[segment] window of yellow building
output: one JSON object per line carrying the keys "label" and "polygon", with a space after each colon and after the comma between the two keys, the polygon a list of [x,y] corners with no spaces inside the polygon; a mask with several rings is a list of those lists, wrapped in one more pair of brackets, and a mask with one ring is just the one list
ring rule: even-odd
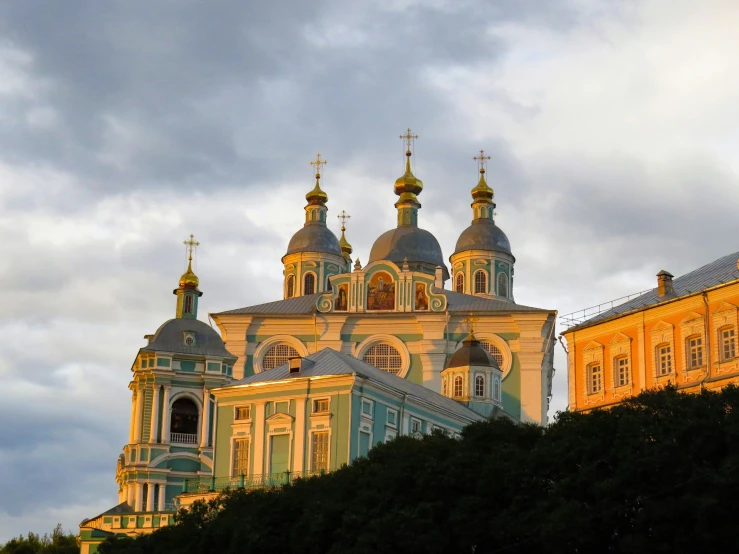
{"label": "window of yellow building", "polygon": [[702,337],[698,336],[691,336],[686,339],[686,349],[688,368],[691,369],[699,367],[703,365],[703,350]]}
{"label": "window of yellow building", "polygon": [[672,353],[670,344],[664,344],[657,345],[658,376],[664,376],[672,373]]}
{"label": "window of yellow building", "polygon": [[625,386],[630,384],[630,374],[629,361],[627,356],[620,356],[614,359],[614,370],[615,386],[618,387]]}
{"label": "window of yellow building", "polygon": [[590,394],[596,394],[602,390],[602,369],[600,364],[591,364],[588,368],[588,390]]}
{"label": "window of yellow building", "polygon": [[736,357],[736,348],[735,331],[733,327],[728,327],[720,330],[721,354],[722,361],[726,361]]}

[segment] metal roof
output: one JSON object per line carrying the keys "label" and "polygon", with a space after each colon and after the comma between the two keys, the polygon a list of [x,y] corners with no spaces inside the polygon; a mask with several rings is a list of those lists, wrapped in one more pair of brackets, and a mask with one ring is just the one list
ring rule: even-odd
{"label": "metal roof", "polygon": [[739,271],[737,264],[739,257],[739,252],[727,255],[673,280],[673,294],[660,297],[656,287],[619,305],[601,313],[574,327],[569,328],[566,332],[588,327],[604,321],[629,313],[634,312],[682,297],[697,293],[722,284],[739,279]]}
{"label": "metal roof", "polygon": [[286,255],[298,252],[317,252],[333,254],[339,256],[343,256],[339,241],[332,231],[323,224],[316,222],[306,224],[294,234],[289,243]]}
{"label": "metal roof", "polygon": [[[227,350],[221,336],[212,328],[203,322],[195,319],[178,318],[169,320],[160,326],[149,344],[140,350],[147,351],[177,353],[204,356],[213,356],[237,359]],[[195,333],[195,343],[192,347],[185,344],[185,332]]]}
{"label": "metal roof", "polygon": [[316,313],[316,303],[318,299],[323,293],[313,294],[251,306],[217,313],[212,315],[260,314],[270,315],[281,314],[307,314]]}
{"label": "metal roof", "polygon": [[457,241],[454,254],[469,250],[483,250],[501,252],[512,255],[511,247],[509,240],[503,231],[490,219],[480,218],[482,219],[475,219],[470,226],[463,231]]}
{"label": "metal roof", "polygon": [[314,363],[302,368],[299,374],[290,374],[288,363],[270,370],[261,372],[233,383],[223,389],[236,386],[324,376],[355,375],[380,384],[396,391],[440,407],[462,418],[472,421],[477,421],[485,418],[456,401],[446,397],[427,388],[379,369],[350,355],[339,352],[329,348],[326,348],[304,358]]}
{"label": "metal roof", "polygon": [[443,293],[448,299],[447,309],[450,313],[471,312],[547,312],[551,310],[520,305],[508,300],[492,299],[445,290],[433,288],[432,292],[437,293]]}

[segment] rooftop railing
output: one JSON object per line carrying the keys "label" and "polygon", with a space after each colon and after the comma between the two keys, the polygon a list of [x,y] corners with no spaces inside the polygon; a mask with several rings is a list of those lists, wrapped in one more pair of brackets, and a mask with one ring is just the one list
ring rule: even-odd
{"label": "rooftop railing", "polygon": [[182,494],[194,494],[201,493],[216,492],[228,489],[260,489],[277,488],[289,484],[295,480],[299,479],[303,479],[324,474],[324,471],[312,472],[288,472],[272,474],[242,475],[234,477],[205,477],[184,479]]}
{"label": "rooftop railing", "polygon": [[560,316],[560,322],[566,329],[582,323],[634,298],[644,294],[652,289],[647,290],[635,293],[606,302],[567,314]]}
{"label": "rooftop railing", "polygon": [[197,434],[170,432],[170,442],[174,443],[187,444],[197,444]]}

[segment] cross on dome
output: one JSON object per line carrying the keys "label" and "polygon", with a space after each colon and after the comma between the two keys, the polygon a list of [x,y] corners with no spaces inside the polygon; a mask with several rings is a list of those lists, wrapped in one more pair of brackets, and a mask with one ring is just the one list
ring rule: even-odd
{"label": "cross on dome", "polygon": [[485,168],[487,161],[491,159],[491,156],[484,154],[484,150],[481,149],[479,152],[479,155],[472,157],[478,164],[480,174],[484,174],[486,170]]}
{"label": "cross on dome", "polygon": [[346,222],[350,219],[351,216],[344,210],[342,210],[337,216],[341,223],[341,230],[344,231],[346,230],[345,227]]}
{"label": "cross on dome", "polygon": [[188,261],[192,261],[193,250],[201,244],[198,241],[194,240],[194,235],[190,234],[188,239],[182,243],[187,247],[188,255]]}
{"label": "cross on dome", "polygon": [[321,154],[317,152],[316,156],[316,160],[308,163],[315,168],[316,174],[316,178],[320,180],[320,175],[322,167],[328,163],[327,160],[321,158]]}
{"label": "cross on dome", "polygon": [[407,153],[410,153],[412,149],[414,140],[419,138],[418,135],[412,133],[411,129],[407,128],[406,132],[398,137],[403,140],[405,144]]}

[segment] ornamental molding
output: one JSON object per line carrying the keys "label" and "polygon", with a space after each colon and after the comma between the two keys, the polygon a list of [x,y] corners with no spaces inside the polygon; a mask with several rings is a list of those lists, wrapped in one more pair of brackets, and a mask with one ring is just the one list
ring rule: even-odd
{"label": "ornamental molding", "polygon": [[278,344],[283,343],[287,344],[295,349],[300,357],[305,357],[309,355],[308,349],[303,343],[303,342],[291,335],[274,335],[260,343],[254,352],[253,365],[255,374],[264,371],[263,366],[263,358],[270,348]]}

